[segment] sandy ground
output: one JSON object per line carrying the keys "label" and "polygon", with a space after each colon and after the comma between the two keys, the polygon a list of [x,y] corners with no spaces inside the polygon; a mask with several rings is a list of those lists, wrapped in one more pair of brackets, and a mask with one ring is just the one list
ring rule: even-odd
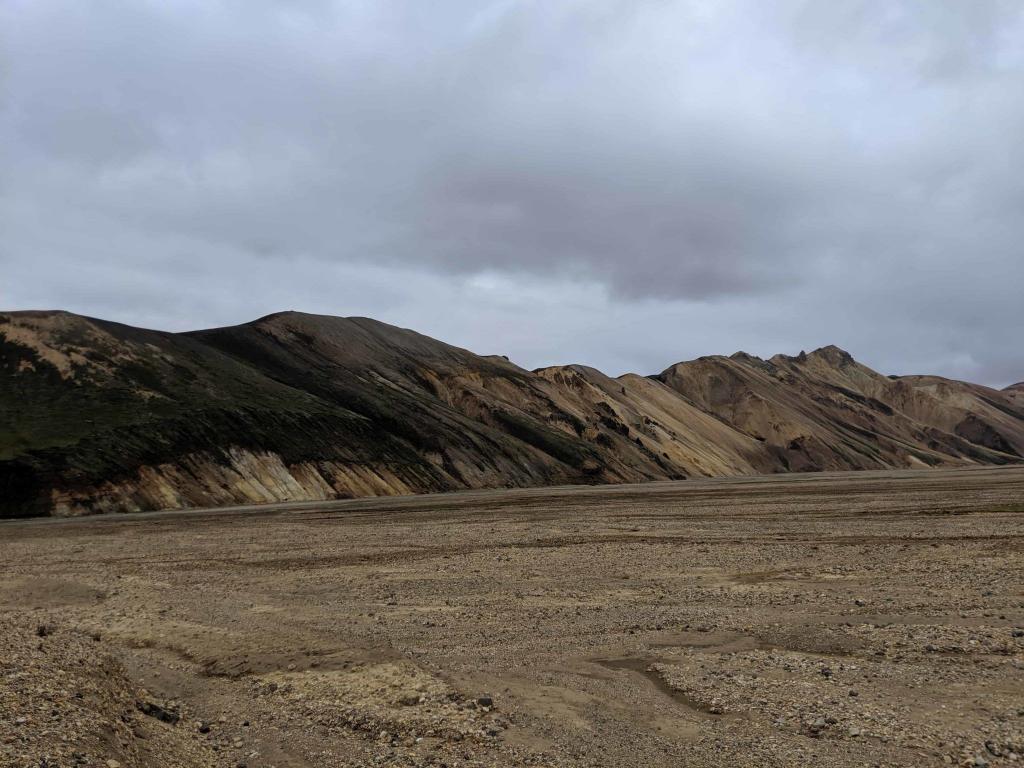
{"label": "sandy ground", "polygon": [[0,524],[0,766],[233,766],[588,766],[1005,765],[1024,760],[1024,469],[787,476],[611,487],[489,492],[245,509]]}

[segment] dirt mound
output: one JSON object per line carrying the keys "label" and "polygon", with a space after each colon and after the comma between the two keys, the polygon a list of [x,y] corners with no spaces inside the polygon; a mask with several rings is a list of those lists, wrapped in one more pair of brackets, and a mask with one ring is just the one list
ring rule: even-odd
{"label": "dirt mound", "polygon": [[45,618],[51,614],[38,611],[39,621],[30,620],[24,614],[0,613],[0,749],[0,765],[29,768],[65,766],[95,766],[133,768],[157,764],[168,766],[215,766],[212,752],[191,740],[183,727],[176,727],[182,716],[173,705],[153,700],[146,691],[136,688],[128,679],[119,663],[106,653],[102,637],[63,627]]}

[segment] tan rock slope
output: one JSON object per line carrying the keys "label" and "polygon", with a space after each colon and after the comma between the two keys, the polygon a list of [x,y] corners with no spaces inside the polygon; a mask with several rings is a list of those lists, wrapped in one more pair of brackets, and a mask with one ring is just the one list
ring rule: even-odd
{"label": "tan rock slope", "polygon": [[860,364],[844,351],[831,346],[794,357],[777,355],[766,361],[740,352],[728,358],[710,357],[674,365],[657,377],[671,388],[760,442],[781,464],[781,470],[872,469],[962,463],[1002,463],[1010,456],[1019,458],[1024,450],[1024,409],[1000,392],[976,385],[919,376],[888,378]]}
{"label": "tan rock slope", "polygon": [[775,472],[1012,463],[1024,457],[1024,387],[1000,390],[928,376],[892,378],[873,372],[836,347],[764,360],[742,353],[680,363],[655,376],[610,377],[585,366],[558,366],[530,372],[501,357],[484,357],[375,320],[280,313],[244,325],[180,334],[146,330],[62,312],[0,313],[0,516],[70,514],[394,494],[472,488],[570,483],[607,483]]}

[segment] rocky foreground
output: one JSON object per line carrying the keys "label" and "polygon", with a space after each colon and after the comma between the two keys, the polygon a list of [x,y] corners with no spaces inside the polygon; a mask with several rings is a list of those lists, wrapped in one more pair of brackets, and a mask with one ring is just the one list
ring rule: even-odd
{"label": "rocky foreground", "polygon": [[801,475],[569,489],[539,489],[325,503],[248,513],[175,513],[4,523],[0,533],[0,765],[7,767],[308,766],[1009,766],[1024,760],[1024,469]]}

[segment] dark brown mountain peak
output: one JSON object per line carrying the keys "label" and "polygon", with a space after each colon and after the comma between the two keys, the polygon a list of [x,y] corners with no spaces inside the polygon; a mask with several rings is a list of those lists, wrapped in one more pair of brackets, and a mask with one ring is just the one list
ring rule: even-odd
{"label": "dark brown mountain peak", "polygon": [[288,318],[292,316],[303,316],[308,314],[295,310],[284,310],[275,312],[262,316],[243,325],[257,326]]}

